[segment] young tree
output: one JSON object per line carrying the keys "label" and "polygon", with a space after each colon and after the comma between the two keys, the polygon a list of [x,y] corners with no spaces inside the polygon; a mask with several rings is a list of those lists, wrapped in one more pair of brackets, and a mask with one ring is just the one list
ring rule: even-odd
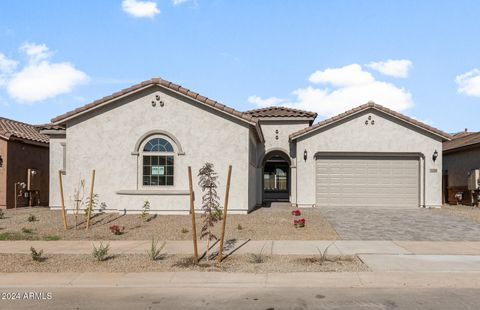
{"label": "young tree", "polygon": [[200,239],[207,239],[206,259],[209,260],[209,249],[211,240],[216,240],[217,238],[212,230],[215,225],[221,218],[222,210],[221,212],[219,198],[217,193],[218,183],[218,176],[213,168],[213,164],[207,162],[199,171],[198,175],[199,179],[198,183],[201,188],[203,193],[201,206],[203,213],[201,216],[203,220],[203,224],[201,231]]}

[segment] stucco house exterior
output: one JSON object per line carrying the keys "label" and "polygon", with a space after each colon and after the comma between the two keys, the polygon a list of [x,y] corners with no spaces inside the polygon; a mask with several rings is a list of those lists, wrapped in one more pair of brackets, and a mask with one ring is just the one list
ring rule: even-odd
{"label": "stucco house exterior", "polygon": [[468,205],[472,204],[474,201],[470,191],[468,191],[467,181],[467,177],[470,171],[474,169],[480,169],[480,132],[469,132],[466,130],[464,132],[453,135],[452,140],[443,143],[443,152],[444,160],[443,164],[444,184],[444,193],[446,202],[452,204],[456,204],[457,200],[454,195],[459,192],[464,192],[463,199],[458,202]]}
{"label": "stucco house exterior", "polygon": [[49,150],[48,137],[40,132],[40,127],[9,119],[0,117],[0,209],[28,206],[38,206],[36,205],[48,206],[49,202]]}
{"label": "stucco house exterior", "polygon": [[[50,200],[52,208],[59,207],[58,170],[63,171],[67,209],[73,207],[73,192],[82,178],[89,182],[91,170],[96,169],[95,192],[106,206],[107,211],[138,212],[146,199],[150,202],[152,212],[165,213],[180,213],[189,211],[187,167],[191,166],[195,173],[207,161],[213,163],[220,176],[219,193],[223,196],[228,165],[233,166],[229,209],[235,213],[245,213],[269,201],[288,201],[299,207],[317,206],[366,208],[379,206],[397,208],[440,207],[442,203],[442,142],[451,139],[448,134],[398,113],[371,102],[354,109],[315,124],[316,113],[281,107],[274,107],[240,112],[180,86],[159,78],[153,78],[54,118],[52,122],[58,129],[45,131],[50,137]],[[202,193],[194,180],[197,197]]]}

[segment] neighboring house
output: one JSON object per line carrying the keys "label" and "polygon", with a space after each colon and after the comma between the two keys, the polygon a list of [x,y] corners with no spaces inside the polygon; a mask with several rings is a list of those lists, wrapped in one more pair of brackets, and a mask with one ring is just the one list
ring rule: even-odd
{"label": "neighboring house", "polygon": [[[49,151],[48,136],[39,132],[41,128],[20,122],[4,118],[0,118],[0,208],[15,208],[15,203],[16,193],[15,187],[17,187],[17,206],[38,205],[48,206],[49,190]],[[25,188],[21,187],[21,183],[25,183]]]}
{"label": "neighboring house", "polygon": [[123,212],[140,211],[145,199],[150,202],[152,212],[176,213],[189,211],[187,167],[191,166],[194,173],[194,187],[198,208],[201,192],[197,184],[196,172],[206,162],[212,162],[219,174],[219,195],[224,195],[228,164],[233,166],[229,208],[235,213],[245,213],[268,201],[288,201],[299,207],[323,206],[364,208],[381,206],[391,208],[440,207],[442,203],[442,142],[451,139],[448,134],[374,103],[369,103],[313,125],[316,113],[281,107],[276,107],[240,112],[182,87],[159,78],[153,78],[54,118],[52,124],[66,128],[45,131],[50,137],[50,189],[51,207],[59,207],[58,171],[63,170],[66,206],[72,209],[74,202],[74,192],[81,180],[85,179],[88,190],[92,168],[96,170],[95,191],[108,210]]}
{"label": "neighboring house", "polygon": [[471,170],[480,168],[480,132],[465,132],[453,135],[453,139],[443,143],[443,148],[444,160],[443,164],[444,184],[444,200],[451,204],[456,204],[458,200],[454,197],[456,193],[463,192],[463,198],[460,202],[468,205],[473,203],[471,192],[468,191],[467,180],[468,174]]}

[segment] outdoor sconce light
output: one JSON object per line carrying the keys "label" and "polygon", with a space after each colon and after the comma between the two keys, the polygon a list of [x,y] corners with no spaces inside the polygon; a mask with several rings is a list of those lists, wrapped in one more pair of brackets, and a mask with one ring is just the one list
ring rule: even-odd
{"label": "outdoor sconce light", "polygon": [[438,153],[437,150],[435,150],[432,156],[433,161],[435,162],[438,157]]}
{"label": "outdoor sconce light", "polygon": [[0,167],[3,167],[3,159],[1,155],[0,156]]}
{"label": "outdoor sconce light", "polygon": [[306,161],[307,159],[307,154],[308,156],[307,151],[305,148],[303,155],[304,160]]}

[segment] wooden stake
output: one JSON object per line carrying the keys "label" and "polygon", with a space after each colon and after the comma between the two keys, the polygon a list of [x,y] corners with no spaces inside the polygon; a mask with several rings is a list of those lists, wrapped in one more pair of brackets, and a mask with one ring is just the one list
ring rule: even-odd
{"label": "wooden stake", "polygon": [[223,258],[223,248],[225,233],[226,224],[227,218],[227,214],[229,199],[230,184],[231,178],[232,167],[233,166],[229,165],[228,173],[227,177],[227,181],[225,197],[225,201],[223,213],[222,231],[221,236],[219,247],[219,252],[217,260],[218,260],[218,263],[221,263]]}
{"label": "wooden stake", "polygon": [[62,213],[64,225],[64,229],[67,230],[68,230],[68,226],[67,222],[66,213],[64,202],[63,182],[62,179],[62,171],[59,170],[59,183],[61,203]]}
{"label": "wooden stake", "polygon": [[96,169],[92,170],[92,178],[90,192],[90,196],[88,208],[88,213],[87,217],[86,230],[90,229],[89,228],[91,213],[91,211],[93,203],[93,196],[94,186],[95,174],[95,170]]}
{"label": "wooden stake", "polygon": [[190,203],[190,211],[192,223],[192,236],[194,248],[194,257],[195,263],[198,263],[198,249],[197,245],[196,226],[195,215],[194,200],[194,196],[192,180],[192,175],[191,168],[189,165],[188,170],[189,187]]}

